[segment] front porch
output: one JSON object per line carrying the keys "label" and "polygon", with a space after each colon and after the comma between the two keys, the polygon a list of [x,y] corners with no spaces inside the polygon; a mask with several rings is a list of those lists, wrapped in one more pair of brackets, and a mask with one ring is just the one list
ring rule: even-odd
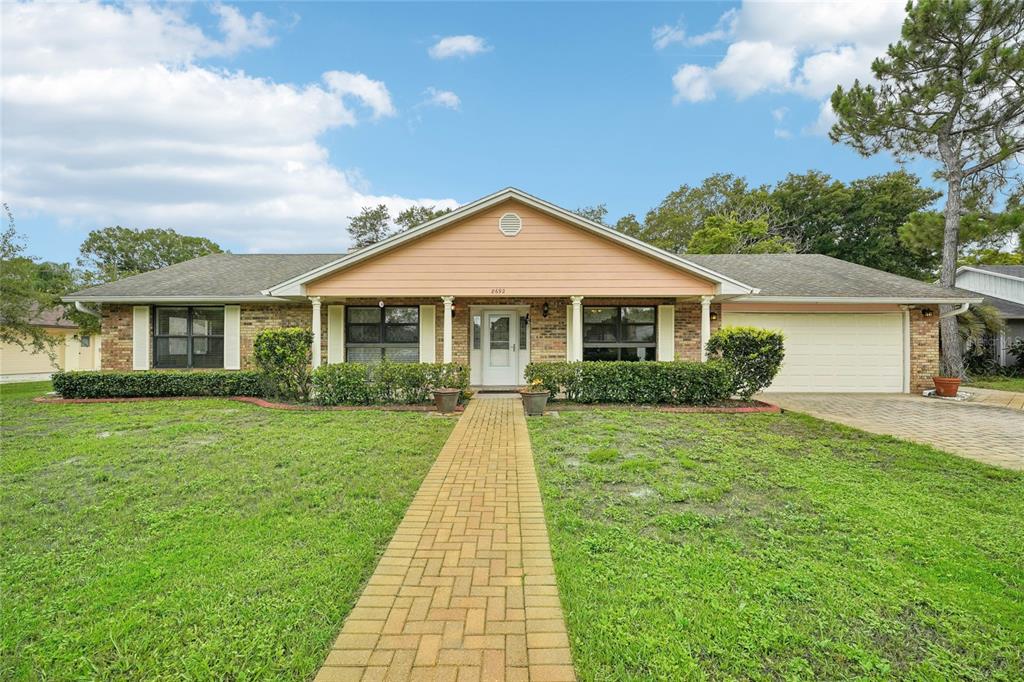
{"label": "front porch", "polygon": [[703,348],[712,331],[718,328],[721,313],[713,295],[673,297],[628,297],[542,296],[516,299],[503,297],[310,297],[314,343],[313,364],[345,362],[372,362],[385,358],[400,362],[457,362],[470,366],[472,386],[479,388],[516,387],[525,383],[524,370],[530,362],[602,360],[704,360]]}

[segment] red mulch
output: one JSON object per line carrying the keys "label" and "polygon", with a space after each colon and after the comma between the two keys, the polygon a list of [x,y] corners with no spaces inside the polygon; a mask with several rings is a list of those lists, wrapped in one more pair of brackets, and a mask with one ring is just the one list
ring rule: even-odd
{"label": "red mulch", "polygon": [[[33,402],[51,404],[121,403],[171,400],[216,399],[224,399],[242,402],[266,408],[299,411],[345,411],[374,410],[420,412],[436,412],[436,408],[432,405],[395,405],[373,406],[323,406],[303,404],[271,402],[260,398],[243,396],[187,396],[112,398],[87,398],[69,399],[47,396],[33,398]],[[464,412],[464,406],[458,405],[456,412]]]}
{"label": "red mulch", "polygon": [[599,409],[623,409],[677,413],[705,413],[709,414],[754,413],[781,413],[781,408],[777,405],[771,404],[760,401],[750,401],[744,402],[734,401],[738,404],[732,405],[684,406],[662,405],[637,405],[614,403],[583,404],[579,403],[548,403],[547,409],[554,411],[581,411]]}

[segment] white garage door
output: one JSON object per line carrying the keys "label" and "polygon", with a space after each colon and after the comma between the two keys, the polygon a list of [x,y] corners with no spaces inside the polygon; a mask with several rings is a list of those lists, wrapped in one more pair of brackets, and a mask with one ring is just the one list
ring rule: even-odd
{"label": "white garage door", "polygon": [[802,392],[899,392],[903,391],[904,361],[903,323],[902,314],[786,313],[741,313],[727,312],[722,316],[725,326],[748,326],[781,330],[785,336],[785,359],[778,375],[768,390]]}

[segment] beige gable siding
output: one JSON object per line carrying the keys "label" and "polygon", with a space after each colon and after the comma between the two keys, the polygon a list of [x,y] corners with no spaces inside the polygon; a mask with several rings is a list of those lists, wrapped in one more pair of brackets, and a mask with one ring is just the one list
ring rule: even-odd
{"label": "beige gable siding", "polygon": [[[307,285],[306,294],[325,296],[423,296],[436,295],[517,297],[528,296],[632,296],[713,294],[716,285],[556,219],[512,199],[393,250]],[[500,216],[511,211],[522,217],[522,231],[514,237],[504,236],[497,227]]]}

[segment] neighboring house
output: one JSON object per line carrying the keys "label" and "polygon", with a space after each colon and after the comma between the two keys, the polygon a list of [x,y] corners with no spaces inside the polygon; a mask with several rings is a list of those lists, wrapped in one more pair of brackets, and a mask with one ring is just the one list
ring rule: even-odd
{"label": "neighboring house", "polygon": [[212,255],[78,292],[64,299],[101,306],[104,338],[102,369],[253,367],[253,337],[264,328],[301,325],[312,329],[315,338],[313,364],[376,361],[383,357],[405,362],[468,362],[474,386],[520,386],[528,362],[576,360],[701,360],[708,335],[724,324],[780,328],[786,335],[786,360],[772,388],[799,391],[919,391],[931,386],[931,377],[938,373],[938,305],[981,301],[973,294],[943,288],[818,255],[760,255],[676,256],[510,187],[468,204],[451,213],[349,254]]}
{"label": "neighboring house", "polygon": [[992,339],[990,344],[994,359],[1002,366],[1015,365],[1016,359],[1006,350],[1018,339],[1024,339],[1024,265],[979,265],[959,267],[956,274],[956,284],[958,288],[982,294],[985,302],[998,310],[1005,323],[1005,328],[996,339]]}
{"label": "neighboring house", "polygon": [[43,328],[56,341],[50,349],[53,356],[45,352],[34,352],[11,343],[0,343],[0,383],[45,380],[56,370],[90,370],[99,368],[100,346],[100,337],[80,334],[78,325],[65,318],[63,308],[56,307],[36,313],[30,324]]}

